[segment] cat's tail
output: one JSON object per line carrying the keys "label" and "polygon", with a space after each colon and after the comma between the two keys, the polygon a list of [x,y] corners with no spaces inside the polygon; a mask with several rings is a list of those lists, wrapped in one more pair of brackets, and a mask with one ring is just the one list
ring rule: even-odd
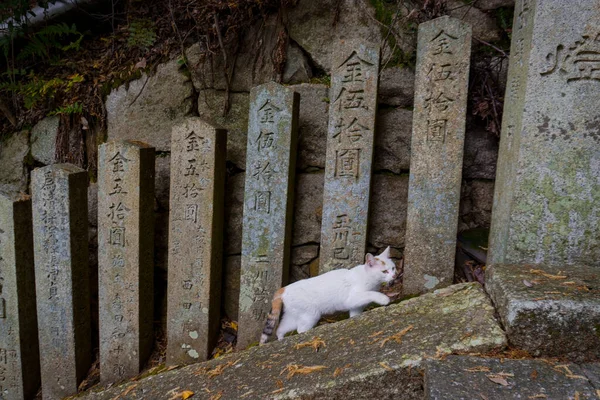
{"label": "cat's tail", "polygon": [[276,324],[279,320],[283,306],[282,296],[286,288],[282,288],[277,290],[272,301],[272,305],[271,310],[267,317],[266,323],[261,336],[260,343],[261,345],[266,343],[272,334]]}

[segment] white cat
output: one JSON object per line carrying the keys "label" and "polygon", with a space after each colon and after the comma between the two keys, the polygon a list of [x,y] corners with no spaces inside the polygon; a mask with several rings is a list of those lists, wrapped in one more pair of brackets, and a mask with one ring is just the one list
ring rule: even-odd
{"label": "white cat", "polygon": [[349,311],[351,317],[361,314],[364,308],[371,303],[375,303],[386,306],[391,301],[387,296],[378,291],[383,283],[391,283],[396,277],[396,267],[394,263],[389,257],[389,247],[378,256],[367,254],[365,258],[365,264],[357,266],[351,269],[337,269],[315,277],[298,281],[280,289],[275,293],[272,303],[272,308],[269,314],[259,344],[265,344],[271,335],[283,309],[283,315],[276,333],[278,339],[282,340],[286,333],[296,330],[300,333],[308,331],[315,326],[323,315],[330,314],[337,312]]}

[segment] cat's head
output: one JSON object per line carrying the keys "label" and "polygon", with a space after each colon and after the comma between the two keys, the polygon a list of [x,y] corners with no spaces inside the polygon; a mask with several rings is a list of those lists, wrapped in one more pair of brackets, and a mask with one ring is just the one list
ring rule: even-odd
{"label": "cat's head", "polygon": [[366,254],[365,267],[370,274],[375,274],[375,276],[380,282],[384,283],[390,283],[396,278],[397,274],[395,263],[390,259],[389,254],[390,249],[389,246],[379,255],[375,256],[369,253]]}

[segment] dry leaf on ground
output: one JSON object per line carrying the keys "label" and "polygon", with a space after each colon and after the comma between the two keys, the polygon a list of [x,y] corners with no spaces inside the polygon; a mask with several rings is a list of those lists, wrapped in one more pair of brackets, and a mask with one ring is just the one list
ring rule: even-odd
{"label": "dry leaf on ground", "polygon": [[319,348],[323,347],[327,347],[325,343],[321,338],[317,336],[318,337],[313,337],[311,341],[296,344],[295,349],[298,350],[305,347],[311,347],[316,351],[314,352],[318,352]]}
{"label": "dry leaf on ground", "polygon": [[303,366],[296,364],[289,364],[281,371],[280,376],[287,371],[287,379],[291,379],[294,375],[298,374],[305,375],[328,368],[322,365],[316,366]]}

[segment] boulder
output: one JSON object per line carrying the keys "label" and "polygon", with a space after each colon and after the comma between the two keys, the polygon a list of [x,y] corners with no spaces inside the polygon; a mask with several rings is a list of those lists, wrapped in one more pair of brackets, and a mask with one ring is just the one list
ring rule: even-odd
{"label": "boulder", "polygon": [[381,108],[377,114],[374,155],[374,171],[385,170],[398,174],[405,172],[410,168],[410,154],[412,131],[412,123],[413,113],[409,110],[398,108]]}
{"label": "boulder", "polygon": [[106,104],[108,132],[108,140],[134,140],[147,143],[161,151],[169,151],[172,126],[178,123],[191,114],[193,105],[193,89],[190,79],[181,71],[177,60],[173,60],[167,63],[159,65],[155,74],[151,76],[145,74],[139,79],[113,90],[107,97]]}
{"label": "boulder", "polygon": [[494,180],[496,176],[496,167],[498,156],[499,142],[498,137],[482,129],[470,129],[466,131],[463,164],[463,178],[486,179]]}
{"label": "boulder", "polygon": [[0,138],[0,189],[6,192],[18,191],[27,191],[28,177],[26,165],[26,159],[29,152],[29,131],[24,130],[22,131],[13,133]]}
{"label": "boulder", "polygon": [[442,357],[452,352],[487,352],[503,348],[506,343],[505,335],[494,317],[494,310],[487,296],[479,284],[471,283],[452,286],[423,296],[385,307],[380,307],[353,318],[332,324],[319,326],[303,334],[293,335],[281,341],[226,355],[218,359],[143,378],[133,383],[129,382],[101,391],[91,391],[81,396],[87,399],[112,399],[118,397],[164,399],[173,398],[186,389],[202,397],[214,396],[225,399],[251,398],[256,399],[270,398],[293,399],[301,398],[322,399],[423,399],[421,369],[424,359]]}
{"label": "boulder", "polygon": [[321,225],[323,202],[324,173],[321,171],[314,173],[305,173],[296,175],[296,185],[294,209],[293,230],[292,246],[296,246],[311,243],[319,243],[321,235]]}
{"label": "boulder", "polygon": [[486,288],[495,304],[511,344],[536,356],[565,357],[574,361],[580,361],[600,358],[600,272],[597,267],[582,265],[568,265],[552,266],[541,264],[516,265],[497,264],[486,267]]}
{"label": "boulder", "polygon": [[300,171],[310,167],[314,167],[325,168],[327,130],[328,130],[329,88],[321,84],[301,84],[290,87],[295,91],[300,94],[299,119],[298,140],[298,154],[296,166]]}
{"label": "boulder", "polygon": [[583,369],[575,364],[553,362],[546,360],[520,360],[459,356],[450,356],[443,360],[428,360],[425,369],[425,400],[463,399],[480,399],[501,400],[524,399],[591,399],[596,398],[597,393],[595,388],[585,376]]}
{"label": "boulder", "polygon": [[225,91],[211,89],[201,90],[198,101],[198,112],[200,117],[208,123],[227,129],[227,159],[244,171],[246,167],[246,152],[249,108],[249,94],[244,92],[242,93],[229,93],[229,110],[224,116],[224,108],[227,100]]}
{"label": "boulder", "polygon": [[56,140],[58,133],[60,122],[60,116],[52,116],[43,119],[36,124],[32,129],[31,134],[31,152],[32,156],[35,160],[47,165],[53,164],[55,162]]}
{"label": "boulder", "polygon": [[372,193],[370,203],[370,214],[368,239],[368,243],[379,249],[389,246],[400,248],[404,247],[405,241],[406,220],[407,214],[407,203],[409,176],[407,175],[375,174],[372,179]]}
{"label": "boulder", "polygon": [[414,71],[406,67],[393,66],[382,70],[381,69],[378,94],[378,103],[386,105],[400,107],[407,107],[412,105],[414,100],[414,84],[415,76]]}
{"label": "boulder", "polygon": [[448,14],[453,17],[461,20],[471,25],[473,38],[476,38],[486,42],[493,42],[501,39],[501,31],[492,15],[484,12],[475,7],[460,0],[446,0],[446,6],[448,10]]}
{"label": "boulder", "polygon": [[461,200],[459,212],[459,231],[463,231],[467,229],[478,228],[489,228],[491,223],[491,217],[493,205],[494,188],[495,182],[491,180],[463,180],[461,191]]}
{"label": "boulder", "polygon": [[316,65],[327,73],[331,71],[331,55],[339,40],[358,39],[379,44],[382,37],[381,28],[375,17],[375,11],[368,0],[348,0],[344,1],[332,0],[315,1],[311,0],[299,0],[294,7],[287,12],[290,23],[288,27],[290,36],[303,50],[309,54],[311,59]]}
{"label": "boulder", "polygon": [[502,7],[515,7],[515,0],[476,0],[472,1],[473,5],[482,10],[493,10]]}

